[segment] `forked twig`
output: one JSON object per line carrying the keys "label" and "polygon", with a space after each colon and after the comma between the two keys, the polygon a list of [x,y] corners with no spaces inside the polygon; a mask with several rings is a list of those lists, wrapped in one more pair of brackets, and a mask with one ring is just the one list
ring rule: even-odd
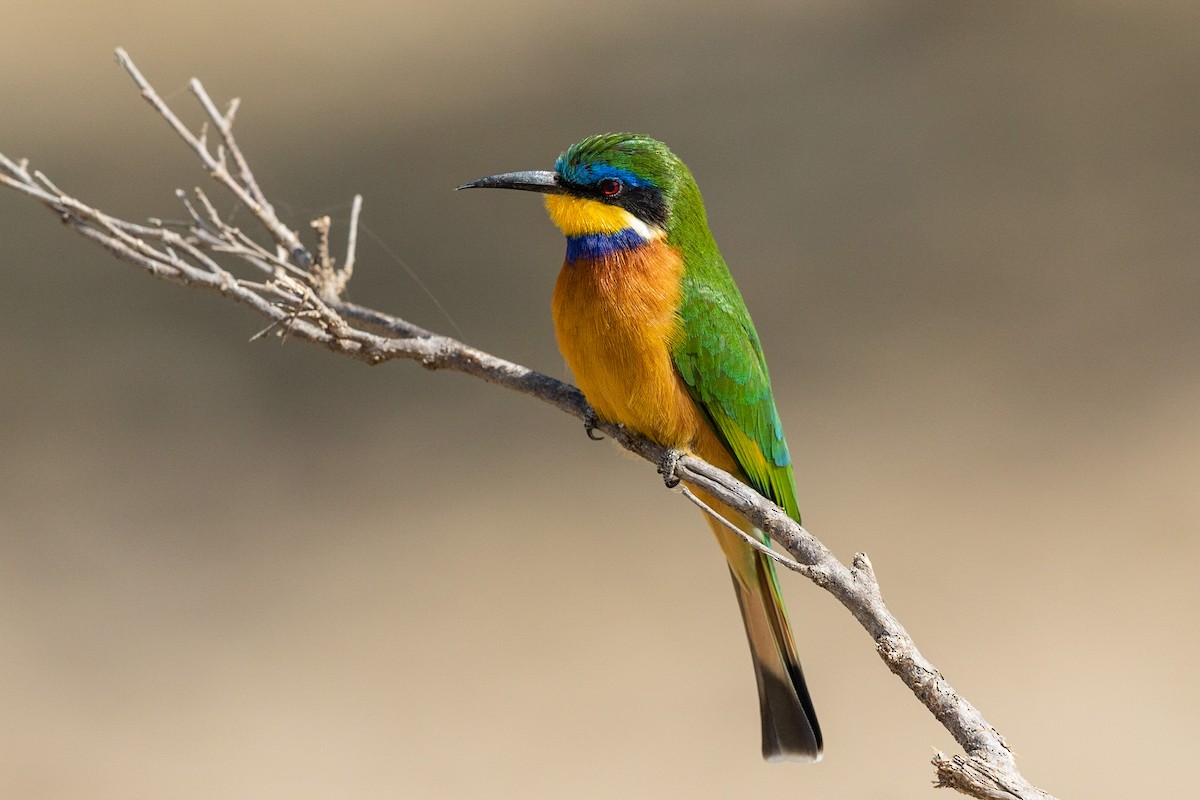
{"label": "forked twig", "polygon": [[[214,179],[227,187],[241,203],[249,209],[279,245],[301,266],[307,267],[312,261],[311,255],[301,243],[297,234],[278,219],[271,204],[267,202],[232,135],[232,120],[238,104],[236,100],[231,105],[227,116],[219,112],[198,80],[192,79],[188,86],[208,115],[209,120],[222,136],[223,144],[215,158],[208,149],[206,139],[194,135],[161,98],[145,78],[123,48],[117,48],[116,53],[118,61],[141,90],[143,96],[167,122],[200,159]],[[229,173],[224,155],[225,150],[232,156],[239,171],[238,180]]]}

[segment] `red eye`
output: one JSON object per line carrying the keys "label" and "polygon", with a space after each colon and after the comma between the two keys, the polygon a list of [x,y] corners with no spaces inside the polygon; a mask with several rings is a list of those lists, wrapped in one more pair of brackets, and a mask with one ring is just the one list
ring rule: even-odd
{"label": "red eye", "polygon": [[607,197],[614,197],[619,194],[622,188],[622,184],[620,180],[610,178],[602,180],[599,185],[602,194]]}

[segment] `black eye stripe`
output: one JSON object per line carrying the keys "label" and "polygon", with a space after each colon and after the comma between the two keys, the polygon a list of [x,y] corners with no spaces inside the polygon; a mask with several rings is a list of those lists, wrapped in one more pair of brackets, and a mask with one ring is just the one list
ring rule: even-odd
{"label": "black eye stripe", "polygon": [[[645,222],[662,227],[666,225],[668,214],[662,192],[656,187],[648,185],[637,186],[612,178],[606,178],[592,183],[582,184],[566,181],[562,182],[570,194],[623,208]],[[618,183],[618,192],[610,195],[605,190],[605,186],[610,181]]]}
{"label": "black eye stripe", "polygon": [[647,186],[634,187],[626,186],[619,196],[615,200],[615,204],[621,206],[640,219],[654,225],[665,226],[667,222],[667,209],[661,191],[655,187]]}

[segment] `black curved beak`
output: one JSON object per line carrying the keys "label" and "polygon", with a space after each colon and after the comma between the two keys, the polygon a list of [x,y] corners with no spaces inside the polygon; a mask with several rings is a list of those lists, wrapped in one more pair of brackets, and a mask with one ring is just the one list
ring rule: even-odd
{"label": "black curved beak", "polygon": [[551,194],[565,193],[565,189],[561,184],[556,173],[551,171],[537,170],[506,173],[491,176],[458,186],[456,190],[471,188],[499,188],[520,190]]}

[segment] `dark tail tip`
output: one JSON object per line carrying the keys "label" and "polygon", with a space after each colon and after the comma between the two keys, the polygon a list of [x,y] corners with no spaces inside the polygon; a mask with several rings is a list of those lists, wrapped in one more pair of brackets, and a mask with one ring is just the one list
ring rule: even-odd
{"label": "dark tail tip", "polygon": [[764,669],[760,674],[761,684],[762,749],[764,761],[775,762],[787,760],[809,763],[819,762],[823,754],[823,738],[801,673],[793,675],[791,681],[783,680]]}

